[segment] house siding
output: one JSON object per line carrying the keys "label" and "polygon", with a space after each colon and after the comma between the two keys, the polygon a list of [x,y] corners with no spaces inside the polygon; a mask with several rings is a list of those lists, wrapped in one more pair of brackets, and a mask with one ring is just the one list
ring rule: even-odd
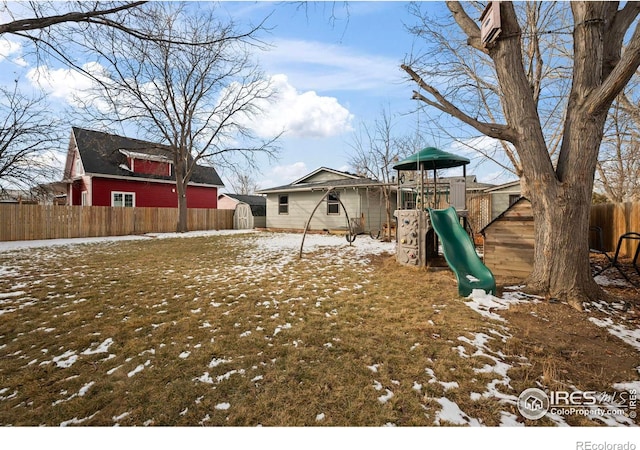
{"label": "house siding", "polygon": [[[383,229],[387,221],[384,197],[379,189],[360,189],[361,204],[361,213],[365,222],[363,225],[365,232],[373,231],[375,232]],[[392,213],[397,209],[397,197],[395,193],[390,193],[391,209],[391,218],[392,224],[395,224],[395,220]]]}
{"label": "house siding", "polygon": [[518,184],[514,186],[508,185],[503,187],[490,190],[491,198],[491,221],[497,217],[509,208],[510,204],[510,195],[521,195],[521,189],[519,184]]}
{"label": "house siding", "polygon": [[131,163],[130,167],[132,167],[135,173],[144,174],[164,176],[171,176],[171,166],[169,163],[165,163],[153,161],[134,158],[129,158],[131,159]]}
{"label": "house siding", "polygon": [[[267,213],[266,228],[303,230],[307,220],[320,199],[325,195],[326,191],[297,191],[299,192],[273,193],[267,195]],[[359,231],[368,232],[381,230],[387,221],[384,200],[378,189],[355,188],[338,189],[341,201],[344,205],[351,221],[360,221],[363,228]],[[340,206],[338,215],[328,215],[326,199],[318,207],[312,219],[309,229],[318,231],[328,229],[332,230],[341,229],[346,229],[347,223],[343,209]],[[289,214],[278,214],[279,195],[289,195]],[[395,194],[392,194],[391,203],[391,211],[396,210],[396,201]]]}
{"label": "house siding", "polygon": [[340,181],[344,180],[348,178],[341,174],[338,174],[327,171],[322,171],[315,174],[304,179],[303,183],[312,183],[332,181]]}
{"label": "house siding", "polygon": [[[135,207],[177,207],[177,195],[175,191],[175,185],[170,183],[155,183],[93,177],[91,185],[93,194],[90,198],[92,206],[111,206],[111,191],[126,192],[134,192],[136,196]],[[217,187],[187,186],[187,208],[217,208]],[[74,195],[73,204],[79,203]]]}
{"label": "house siding", "polygon": [[501,276],[520,279],[524,279],[532,272],[535,240],[533,216],[530,201],[522,199],[513,205],[486,227],[483,231],[485,237],[484,244],[484,262],[496,276]]}
{"label": "house siding", "polygon": [[237,205],[239,202],[236,200],[232,198],[223,195],[218,200],[218,208],[221,209],[235,209]]}
{"label": "house siding", "polygon": [[[283,195],[289,195],[289,214],[278,214],[278,199],[280,194],[276,193],[267,195],[267,217],[266,224],[268,228],[295,229],[303,229],[311,213],[321,198],[325,195],[326,191],[314,191],[310,192],[290,192]],[[309,227],[310,230],[336,229],[347,229],[347,224],[344,212],[341,206],[337,215],[328,215],[325,199],[315,212]],[[360,218],[361,211],[361,199],[359,193],[353,189],[338,190],[341,201],[347,210],[350,219]]]}

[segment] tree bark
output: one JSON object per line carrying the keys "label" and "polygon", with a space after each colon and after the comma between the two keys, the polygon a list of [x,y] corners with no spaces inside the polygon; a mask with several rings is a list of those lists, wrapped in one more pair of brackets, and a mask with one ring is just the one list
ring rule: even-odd
{"label": "tree bark", "polygon": [[184,152],[174,151],[175,157],[174,161],[176,186],[178,213],[178,218],[176,228],[176,232],[183,233],[188,231],[188,220],[187,199],[186,195],[187,185],[184,181],[188,179],[186,176],[186,167],[185,158],[180,156]]}

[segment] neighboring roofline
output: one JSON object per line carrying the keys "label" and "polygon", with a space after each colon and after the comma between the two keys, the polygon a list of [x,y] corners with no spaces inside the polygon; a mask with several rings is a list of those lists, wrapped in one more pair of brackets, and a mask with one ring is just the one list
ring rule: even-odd
{"label": "neighboring roofline", "polygon": [[371,180],[371,183],[361,183],[343,184],[327,182],[317,183],[319,184],[307,184],[296,186],[289,185],[255,191],[256,193],[263,194],[268,194],[292,192],[303,192],[324,191],[332,189],[363,188],[389,186],[393,188],[398,186],[394,183],[384,183]]}
{"label": "neighboring roofline", "polygon": [[521,183],[519,179],[514,181],[495,186],[490,188],[486,188],[484,191],[487,193],[489,193],[493,191],[516,186],[516,185],[520,186]]}
{"label": "neighboring roofline", "polygon": [[341,171],[329,168],[322,166],[310,173],[290,183],[290,185],[298,184],[303,180],[312,176],[322,171],[327,171],[339,175],[343,175],[349,177],[353,179],[358,179],[363,177],[346,172]]}
{"label": "neighboring roofline", "polygon": [[[66,184],[70,183],[85,176],[92,178],[95,177],[100,178],[117,179],[131,181],[146,182],[150,182],[176,185],[176,180],[158,179],[154,178],[136,177],[131,177],[98,173],[89,173],[87,172],[82,175],[75,178],[61,180]],[[225,185],[219,185],[202,183],[190,182],[186,185],[190,186],[211,187],[221,188]]]}
{"label": "neighboring roofline", "polygon": [[229,198],[238,201],[242,201],[240,200],[233,196],[251,197],[260,198],[264,198],[264,196],[262,195],[248,194],[237,194],[233,193],[223,192],[218,195],[218,197],[225,196]]}

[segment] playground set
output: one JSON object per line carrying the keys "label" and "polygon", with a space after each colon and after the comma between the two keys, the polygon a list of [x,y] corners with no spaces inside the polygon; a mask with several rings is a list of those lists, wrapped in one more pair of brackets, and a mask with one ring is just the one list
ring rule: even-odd
{"label": "playground set", "polygon": [[[396,164],[393,168],[398,171],[398,209],[393,213],[397,220],[396,260],[401,264],[422,267],[431,267],[433,262],[438,258],[440,246],[447,263],[457,277],[459,295],[467,297],[476,289],[483,290],[488,294],[496,294],[496,285],[494,275],[484,264],[477,253],[473,241],[465,229],[467,212],[466,207],[466,165],[470,163],[469,159],[446,152],[433,147],[427,147]],[[446,187],[438,184],[437,170],[462,166],[463,174],[461,179],[450,182]],[[444,209],[440,208],[443,196],[448,196],[449,207]],[[433,172],[433,183],[428,182],[429,172]]]}

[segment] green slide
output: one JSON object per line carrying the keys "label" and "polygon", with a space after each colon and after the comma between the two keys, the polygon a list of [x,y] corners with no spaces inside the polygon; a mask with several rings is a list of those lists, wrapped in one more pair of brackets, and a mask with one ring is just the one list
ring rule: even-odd
{"label": "green slide", "polygon": [[496,295],[496,284],[493,274],[483,263],[477,254],[474,245],[469,236],[461,225],[456,210],[452,207],[440,210],[429,209],[432,226],[440,239],[444,255],[447,263],[457,276],[459,296],[468,297],[474,289],[480,289],[491,295]]}

